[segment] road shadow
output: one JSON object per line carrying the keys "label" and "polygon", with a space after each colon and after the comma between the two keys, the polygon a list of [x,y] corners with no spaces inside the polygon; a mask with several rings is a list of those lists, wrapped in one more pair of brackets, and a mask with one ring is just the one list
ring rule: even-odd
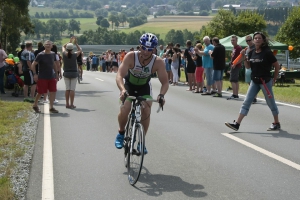
{"label": "road shadow", "polygon": [[290,134],[290,133],[286,131],[281,129],[282,130],[276,131],[268,131],[263,133],[253,132],[235,132],[229,133],[233,135],[241,133],[245,133],[252,134],[261,135],[265,137],[269,137],[271,136],[275,138],[287,138],[296,140],[300,140],[300,133],[299,135],[295,134]]}
{"label": "road shadow", "polygon": [[[68,113],[64,113],[61,112],[57,113],[52,113],[51,112],[50,117],[70,117],[70,114]],[[43,111],[41,114],[44,115]]]}
{"label": "road shadow", "polygon": [[79,85],[82,84],[90,84],[92,83],[84,82],[80,82]]}
{"label": "road shadow", "polygon": [[[163,195],[163,193],[168,192],[174,192],[181,191],[185,196],[195,198],[204,197],[208,194],[199,190],[204,190],[204,186],[203,186],[199,184],[191,184],[182,180],[180,177],[171,175],[157,174],[151,174],[147,168],[143,167],[141,174],[137,183],[134,187],[144,193],[145,193],[150,196],[154,196],[157,197]],[[139,187],[136,186],[140,184],[143,186]]]}
{"label": "road shadow", "polygon": [[79,112],[90,112],[95,111],[97,110],[93,110],[82,108],[78,108],[78,107],[74,109],[71,109],[71,110]]}

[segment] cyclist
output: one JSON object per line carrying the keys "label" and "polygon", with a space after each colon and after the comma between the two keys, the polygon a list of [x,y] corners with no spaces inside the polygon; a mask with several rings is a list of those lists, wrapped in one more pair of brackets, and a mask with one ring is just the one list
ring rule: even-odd
{"label": "cyclist", "polygon": [[[161,83],[160,93],[157,98],[158,101],[162,99],[162,107],[165,103],[164,96],[169,88],[168,76],[165,69],[165,65],[163,60],[159,57],[153,54],[154,49],[158,44],[158,39],[154,34],[150,33],[146,33],[141,36],[139,41],[140,45],[140,51],[132,51],[126,54],[122,63],[121,64],[117,73],[116,80],[117,85],[120,91],[120,100],[123,101],[125,95],[136,96],[141,96],[145,98],[152,98],[152,88],[150,80],[152,74],[157,72],[158,78]],[[122,106],[121,105],[119,116],[118,114],[119,130],[115,142],[116,148],[121,149],[123,146],[125,128],[131,108],[131,104],[130,100],[126,100]],[[142,107],[142,115],[141,122],[143,126],[146,134],[148,129],[150,121],[150,117],[152,102],[145,102],[144,107]],[[147,154],[147,150],[145,147],[144,153]]]}
{"label": "cyclist", "polygon": [[77,62],[79,73],[79,77],[82,82],[82,77],[83,71],[82,67],[83,63],[83,52],[81,52],[77,57]]}

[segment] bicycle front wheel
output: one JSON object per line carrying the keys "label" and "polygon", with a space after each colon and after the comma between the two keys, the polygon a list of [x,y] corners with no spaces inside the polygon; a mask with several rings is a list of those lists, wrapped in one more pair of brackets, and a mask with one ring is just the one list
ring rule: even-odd
{"label": "bicycle front wheel", "polygon": [[133,133],[131,139],[130,151],[128,155],[129,155],[127,159],[128,179],[130,184],[133,185],[136,183],[140,175],[143,164],[144,155],[145,139],[145,135],[143,126],[139,123],[137,123],[133,128]]}
{"label": "bicycle front wheel", "polygon": [[124,163],[126,168],[127,168],[127,164],[128,164],[127,160],[129,156],[131,141],[132,126],[131,123],[131,115],[126,125],[125,131],[124,144],[123,142],[124,150]]}

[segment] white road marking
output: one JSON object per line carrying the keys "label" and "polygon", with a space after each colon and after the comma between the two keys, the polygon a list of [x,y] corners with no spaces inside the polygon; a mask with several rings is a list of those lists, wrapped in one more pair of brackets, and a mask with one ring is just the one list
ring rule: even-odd
{"label": "white road marking", "polygon": [[53,165],[52,148],[51,127],[50,117],[49,108],[49,104],[44,104],[44,139],[43,160],[43,167],[42,188],[42,200],[54,200],[54,190],[53,171]]}
{"label": "white road marking", "polygon": [[98,78],[94,78],[101,81],[105,81],[103,80]]}
{"label": "white road marking", "polygon": [[[300,109],[300,106],[294,105],[292,104],[284,103],[276,101],[276,105],[277,104],[283,105],[291,107],[298,108]],[[261,98],[257,98],[257,100],[263,101],[267,101],[266,100]],[[222,93],[226,93],[231,94],[231,93],[226,91],[222,91]],[[246,95],[243,95],[239,94],[239,96],[246,97]],[[276,95],[275,98],[276,100]]]}
{"label": "white road marking", "polygon": [[239,138],[227,133],[220,133],[223,135],[233,140],[242,144],[259,152],[283,163],[298,170],[300,170],[300,165],[282,157],[275,154],[271,152],[257,146]]}

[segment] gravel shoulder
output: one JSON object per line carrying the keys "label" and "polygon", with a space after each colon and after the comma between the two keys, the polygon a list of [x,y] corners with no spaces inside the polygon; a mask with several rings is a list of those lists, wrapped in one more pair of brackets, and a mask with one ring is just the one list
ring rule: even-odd
{"label": "gravel shoulder", "polygon": [[15,199],[23,200],[26,196],[26,192],[28,187],[28,182],[29,178],[30,170],[35,143],[36,133],[37,128],[39,119],[39,115],[31,111],[28,111],[28,119],[26,123],[22,125],[20,133],[23,135],[21,136],[19,142],[18,140],[20,146],[24,151],[25,152],[23,156],[16,159],[15,162],[15,167],[11,175],[11,180],[12,188],[15,194]]}

